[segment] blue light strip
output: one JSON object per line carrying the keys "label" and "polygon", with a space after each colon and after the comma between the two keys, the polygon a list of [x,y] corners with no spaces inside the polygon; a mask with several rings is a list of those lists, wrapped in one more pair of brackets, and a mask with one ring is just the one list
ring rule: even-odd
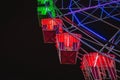
{"label": "blue light strip", "polygon": [[[77,24],[84,28],[98,37],[103,40],[106,41],[106,39],[95,32],[85,26],[86,25],[81,24],[81,23],[74,13],[73,14],[73,15],[79,24]],[[73,12],[71,8],[71,6],[72,0],[70,2],[69,9],[72,13]]]}
{"label": "blue light strip", "polygon": [[[78,12],[78,13],[83,15],[86,16],[81,22],[82,23],[88,18],[95,20],[96,20],[96,19],[87,14],[81,13],[83,12]],[[75,5],[79,7],[80,3],[79,6],[77,3],[79,2],[77,1],[78,2],[73,1],[75,2],[70,5],[77,4]],[[91,14],[93,14],[97,9],[97,8],[90,13]],[[89,6],[89,8],[91,4],[91,0],[88,2],[90,2]],[[72,6],[71,5],[71,7],[72,7]],[[82,5],[82,7],[83,7],[83,6]]]}
{"label": "blue light strip", "polygon": [[120,21],[120,19],[116,17],[109,15],[111,14],[106,11],[106,9],[105,11],[103,7],[100,7],[108,16],[118,21]]}
{"label": "blue light strip", "polygon": [[[118,8],[114,8],[111,12],[108,13],[110,14]],[[106,17],[110,16],[108,15],[104,16]]]}
{"label": "blue light strip", "polygon": [[[110,14],[115,10],[117,9],[115,7],[109,14],[104,8],[105,4],[104,6],[100,6],[100,10],[101,8],[102,12],[103,14],[103,12],[107,14],[107,16],[108,16],[118,21],[120,21],[120,19],[115,17],[111,15]],[[99,3],[101,2],[100,1],[98,0],[98,5],[103,5]],[[100,15],[102,16],[102,14]]]}
{"label": "blue light strip", "polygon": [[[73,13],[78,13],[76,12],[84,11],[92,9],[101,7],[102,6],[111,5],[109,4],[119,3],[120,1],[120,0],[114,0],[116,1],[112,1],[108,3],[106,3],[99,5],[88,7],[78,10],[70,12],[69,12],[63,15],[69,15]],[[69,6],[69,8],[70,8],[70,7]]]}
{"label": "blue light strip", "polygon": [[[81,22],[82,24],[87,18],[91,18],[92,20],[91,16],[87,15],[86,16]],[[90,13],[91,14],[92,14],[98,9],[96,8],[95,10]],[[95,18],[95,20],[96,20],[96,19]]]}

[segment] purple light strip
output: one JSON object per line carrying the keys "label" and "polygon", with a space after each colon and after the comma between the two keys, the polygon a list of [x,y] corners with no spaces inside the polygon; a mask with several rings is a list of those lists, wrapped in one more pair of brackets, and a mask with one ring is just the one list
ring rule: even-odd
{"label": "purple light strip", "polygon": [[107,5],[120,2],[120,0],[116,0],[118,1],[114,1],[107,3],[103,4],[90,7],[85,8],[78,10],[70,12],[69,12],[63,15],[69,15],[73,13],[78,13],[76,12],[84,11],[95,8]]}

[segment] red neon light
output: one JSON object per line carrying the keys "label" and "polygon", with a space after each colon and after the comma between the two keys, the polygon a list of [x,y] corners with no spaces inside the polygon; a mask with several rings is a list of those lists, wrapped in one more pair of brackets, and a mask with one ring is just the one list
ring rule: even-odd
{"label": "red neon light", "polygon": [[[95,66],[99,67],[113,67],[114,65],[114,60],[111,59],[107,57],[102,55],[95,52],[94,53],[86,54],[83,56],[83,59],[81,68],[84,68],[88,66],[91,67],[97,67]],[[114,58],[115,58],[115,56],[111,54],[107,54],[110,56]],[[88,65],[85,65],[86,64]],[[95,64],[96,64],[97,65],[95,65]]]}
{"label": "red neon light", "polygon": [[52,18],[48,18],[46,19],[42,19],[41,24],[42,22],[42,26],[43,28],[45,24],[46,27],[46,30],[54,30],[58,27],[62,27],[62,20],[60,19]]}
{"label": "red neon light", "polygon": [[[94,79],[95,80],[102,80],[104,78],[106,80],[106,78],[111,78],[111,80],[116,80],[116,74],[115,65],[115,61],[105,56],[103,56],[103,55],[96,52],[92,52],[94,53],[85,54],[82,59],[81,65],[80,69],[81,68],[84,74],[85,78],[85,80],[91,80],[90,77],[91,75]],[[103,53],[106,54],[112,57],[113,58],[114,58],[116,57],[112,54]]]}
{"label": "red neon light", "polygon": [[[80,41],[68,33],[60,33],[62,34],[58,34],[57,33],[56,38],[57,47],[58,49],[60,44],[58,43],[63,43],[64,49],[66,48],[70,48],[70,49],[74,47],[75,46],[78,50],[80,46]],[[74,34],[77,35],[82,36],[79,34]]]}

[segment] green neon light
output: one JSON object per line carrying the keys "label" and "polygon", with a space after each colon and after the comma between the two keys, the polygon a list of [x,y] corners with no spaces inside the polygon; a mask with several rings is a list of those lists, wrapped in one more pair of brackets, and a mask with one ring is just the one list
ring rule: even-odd
{"label": "green neon light", "polygon": [[41,4],[45,4],[47,2],[53,3],[52,0],[37,0],[37,2]]}
{"label": "green neon light", "polygon": [[42,14],[40,15],[46,15],[49,11],[51,13],[52,17],[55,17],[55,11],[53,7],[38,7],[37,9],[38,13]]}
{"label": "green neon light", "polygon": [[[53,0],[37,0],[38,2],[38,5],[37,11],[40,17],[40,15],[46,15],[50,12],[52,17],[55,17],[56,16],[55,11],[54,5],[53,4]],[[46,7],[46,3],[49,3],[48,7],[47,5]],[[40,6],[39,4],[42,4],[44,6]]]}

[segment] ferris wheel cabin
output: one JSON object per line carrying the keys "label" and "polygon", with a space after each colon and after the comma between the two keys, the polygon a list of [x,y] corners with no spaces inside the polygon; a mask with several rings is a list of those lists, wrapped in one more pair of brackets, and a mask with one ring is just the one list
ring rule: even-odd
{"label": "ferris wheel cabin", "polygon": [[[100,54],[96,52],[92,52],[94,53],[84,54],[84,55],[82,59],[81,66],[82,67],[80,67],[84,75],[85,79],[86,80],[91,80],[91,78],[95,79],[96,80],[101,80],[105,79],[106,80],[111,79],[112,80],[116,80],[117,77],[116,76],[115,61],[110,58],[107,57]],[[112,54],[106,54],[113,58],[114,58],[116,57]]]}
{"label": "ferris wheel cabin", "polygon": [[[80,41],[71,35],[72,34],[66,33],[59,33],[61,34],[56,34],[56,46],[58,50],[60,63],[63,64],[76,64],[77,57],[78,51],[80,47]],[[73,34],[80,37],[82,36],[79,34]]]}
{"label": "ferris wheel cabin", "polygon": [[44,38],[44,43],[55,43],[56,41],[55,42],[56,39],[55,38],[56,34],[62,32],[62,20],[61,19],[53,18],[45,18],[47,19],[42,19],[41,21],[42,25],[42,29]]}

